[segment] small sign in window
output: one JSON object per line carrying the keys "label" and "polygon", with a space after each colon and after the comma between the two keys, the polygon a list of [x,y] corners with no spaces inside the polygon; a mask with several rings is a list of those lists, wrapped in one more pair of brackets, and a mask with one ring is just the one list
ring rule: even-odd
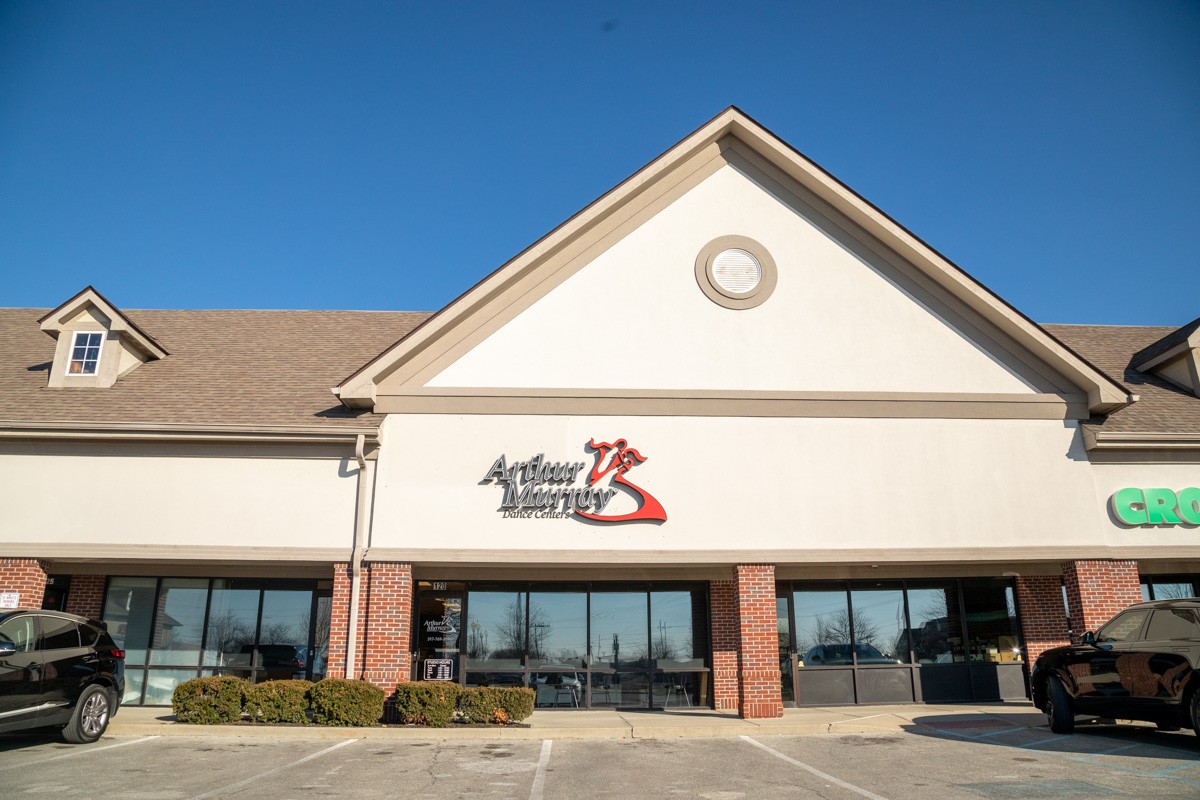
{"label": "small sign in window", "polygon": [[424,661],[423,674],[425,681],[449,681],[453,680],[453,659],[427,659]]}

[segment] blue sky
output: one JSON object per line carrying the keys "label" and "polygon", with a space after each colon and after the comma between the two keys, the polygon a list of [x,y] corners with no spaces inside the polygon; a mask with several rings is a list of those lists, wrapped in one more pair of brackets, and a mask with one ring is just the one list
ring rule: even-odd
{"label": "blue sky", "polygon": [[1037,321],[1180,325],[1200,313],[1200,4],[1195,2],[705,3],[31,2],[0,0],[0,306],[54,306],[90,282],[121,307],[437,309],[730,104],[736,104]]}

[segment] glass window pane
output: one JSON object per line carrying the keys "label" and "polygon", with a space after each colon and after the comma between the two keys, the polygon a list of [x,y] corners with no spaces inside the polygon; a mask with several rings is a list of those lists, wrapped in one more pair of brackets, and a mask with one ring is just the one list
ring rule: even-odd
{"label": "glass window pane", "polygon": [[869,588],[852,588],[851,595],[852,619],[852,631],[855,643],[854,654],[858,665],[907,663],[909,659],[906,630],[903,588],[899,586],[888,586],[876,583]]}
{"label": "glass window pane", "polygon": [[1189,609],[1164,609],[1154,611],[1152,615],[1146,638],[1154,641],[1195,639],[1200,640],[1200,627],[1195,612]]}
{"label": "glass window pane", "polygon": [[499,670],[521,666],[525,652],[526,630],[526,593],[511,591],[470,591],[467,602],[468,623],[467,634],[467,666],[486,669]]}
{"label": "glass window pane", "polygon": [[544,669],[532,674],[530,686],[535,689],[535,707],[543,708],[550,707],[568,707],[577,708],[587,701],[583,697],[583,679],[586,673],[575,671],[552,671]]}
{"label": "glass window pane", "polygon": [[258,588],[239,588],[238,581],[219,579],[214,581],[205,642],[204,665],[237,669],[245,669],[251,667],[258,619],[258,611],[261,592]]}
{"label": "glass window pane", "polygon": [[649,681],[645,672],[608,672],[606,673],[592,673],[591,684],[589,688],[590,703],[593,708],[630,707],[637,708],[648,708]]}
{"label": "glass window pane", "polygon": [[1190,582],[1180,581],[1165,581],[1163,582],[1153,581],[1151,585],[1154,600],[1174,599],[1189,598],[1193,596],[1193,587]]}
{"label": "glass window pane", "polygon": [[197,677],[197,669],[160,669],[150,668],[146,680],[144,705],[170,705],[175,687],[184,682]]}
{"label": "glass window pane", "polygon": [[651,591],[651,658],[656,660],[658,667],[667,669],[687,667],[701,668],[705,667],[708,648],[706,598],[703,591],[678,590],[674,591]]}
{"label": "glass window pane", "polygon": [[203,579],[163,579],[161,583],[154,626],[149,663],[199,666],[205,608],[208,595],[208,581]]}
{"label": "glass window pane", "polygon": [[126,651],[126,665],[146,664],[146,652],[149,645],[156,587],[156,578],[130,577],[112,577],[109,582],[102,617],[107,623],[108,631],[118,647]]}
{"label": "glass window pane", "polygon": [[1149,601],[1152,599],[1150,593],[1150,589],[1149,584],[1143,581],[1141,584],[1141,593],[1143,601]]}
{"label": "glass window pane", "polygon": [[910,582],[907,594],[911,626],[907,634],[917,663],[928,664],[962,662],[966,659],[956,581],[952,581]]}
{"label": "glass window pane", "polygon": [[311,612],[312,592],[301,590],[264,590],[263,595],[263,604],[258,647],[259,666],[264,670],[257,675],[257,680],[304,679],[308,653],[308,640]]}
{"label": "glass window pane", "polygon": [[821,666],[851,663],[850,651],[851,635],[847,592],[840,588],[795,591],[793,598],[795,612],[797,649],[799,656],[798,665],[802,667]]}
{"label": "glass window pane", "polygon": [[1101,628],[1096,635],[1096,642],[1124,642],[1137,640],[1149,611],[1145,608],[1122,613]]}
{"label": "glass window pane", "polygon": [[49,616],[41,616],[42,636],[42,649],[47,650],[80,648],[80,641],[77,624],[71,621]]}
{"label": "glass window pane", "polygon": [[969,641],[969,657],[971,661],[1000,662],[1021,661],[1023,657],[1012,582],[992,579],[963,579],[962,584],[963,598]]}
{"label": "glass window pane", "polygon": [[788,610],[788,597],[777,597],[776,606],[779,660],[780,664],[782,700],[786,702],[794,701],[794,690],[790,656],[791,640],[791,634]]}
{"label": "glass window pane", "polygon": [[132,669],[127,668],[125,672],[125,692],[121,701],[121,705],[140,705],[142,702],[142,694],[144,678],[144,668],[139,667]]}
{"label": "glass window pane", "polygon": [[622,667],[649,667],[649,654],[647,630],[647,592],[593,592],[591,596],[592,608],[591,630],[592,662],[595,666]]}
{"label": "glass window pane", "polygon": [[534,592],[530,594],[529,619],[529,653],[531,666],[556,665],[577,669],[582,667],[586,655],[587,637],[587,595],[583,592]]}

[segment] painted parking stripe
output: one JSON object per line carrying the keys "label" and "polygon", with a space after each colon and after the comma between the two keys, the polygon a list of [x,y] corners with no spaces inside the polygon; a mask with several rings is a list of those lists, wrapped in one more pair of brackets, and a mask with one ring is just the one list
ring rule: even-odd
{"label": "painted parking stripe", "polygon": [[203,794],[194,796],[189,800],[205,800],[240,788],[260,779],[284,770],[289,769],[351,744],[358,743],[361,739],[346,739],[334,745],[285,765],[280,766],[229,785],[214,789]]}
{"label": "painted parking stripe", "polygon": [[0,766],[0,771],[14,768],[19,766],[24,768],[38,765],[45,763],[130,745],[138,744],[160,738],[157,734],[156,735],[121,741],[97,747],[82,747],[63,754],[33,761],[24,761]]}
{"label": "painted parking stripe", "polygon": [[740,738],[750,744],[767,752],[824,780],[867,798],[871,800],[887,800],[886,798],[862,788],[849,783],[821,771],[809,765],[792,758],[745,735],[741,735]]}
{"label": "painted parking stripe", "polygon": [[552,744],[552,740],[543,740],[540,756],[536,769],[535,775],[530,794],[530,800],[543,800],[547,769],[550,757]]}

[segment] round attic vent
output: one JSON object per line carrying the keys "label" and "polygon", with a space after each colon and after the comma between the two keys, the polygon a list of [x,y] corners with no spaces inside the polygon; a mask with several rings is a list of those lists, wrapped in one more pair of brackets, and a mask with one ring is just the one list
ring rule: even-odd
{"label": "round attic vent", "polygon": [[695,268],[696,280],[704,294],[715,303],[729,309],[742,310],[758,306],[771,295],[777,280],[777,273],[774,261],[765,248],[756,241],[742,236],[731,235],[718,237],[703,247],[697,257]]}

